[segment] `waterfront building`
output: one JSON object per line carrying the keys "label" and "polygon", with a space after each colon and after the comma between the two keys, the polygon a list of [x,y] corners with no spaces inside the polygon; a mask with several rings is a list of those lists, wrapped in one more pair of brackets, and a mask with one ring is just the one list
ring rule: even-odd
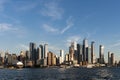
{"label": "waterfront building", "polygon": [[80,64],[83,60],[82,49],[82,45],[81,44],[77,44],[77,51],[78,57],[77,55],[78,64]]}
{"label": "waterfront building", "polygon": [[88,64],[91,64],[91,47],[87,47],[86,50],[86,60]]}
{"label": "waterfront building", "polygon": [[74,49],[71,45],[69,48],[70,60],[71,61],[75,60],[74,59]]}
{"label": "waterfront building", "polygon": [[70,61],[70,54],[66,54],[65,57],[65,61],[68,62]]}
{"label": "waterfront building", "polygon": [[44,52],[43,45],[40,45],[41,51],[41,59],[44,59]]}
{"label": "waterfront building", "polygon": [[34,67],[36,64],[36,44],[31,42],[30,45],[30,49],[31,59],[33,63]]}
{"label": "waterfront building", "polygon": [[64,61],[64,50],[60,50],[60,55],[59,60],[59,64],[62,64]]}
{"label": "waterfront building", "polygon": [[7,52],[5,52],[4,61],[5,67],[8,63],[8,59],[9,53]]}
{"label": "waterfront building", "polygon": [[11,54],[8,54],[8,65],[12,65],[12,58]]}
{"label": "waterfront building", "polygon": [[86,63],[86,49],[88,46],[88,41],[89,40],[85,39],[83,41],[83,62]]}
{"label": "waterfront building", "polygon": [[47,65],[47,58],[43,58],[45,59],[42,59],[42,66],[46,67]]}
{"label": "waterfront building", "polygon": [[48,52],[48,60],[47,58],[48,62],[47,60],[48,66],[55,66],[56,64],[56,55],[51,52]]}
{"label": "waterfront building", "polygon": [[12,54],[11,57],[11,59],[12,65],[16,65],[17,61],[18,61],[17,58],[16,54]]}
{"label": "waterfront building", "polygon": [[53,65],[52,64],[52,60],[51,62],[52,58],[52,53],[50,52],[48,52],[47,57],[48,55],[47,61],[48,59],[47,64],[49,66]]}
{"label": "waterfront building", "polygon": [[26,61],[30,60],[30,51],[27,51],[25,52],[26,56]]}
{"label": "waterfront building", "polygon": [[115,62],[114,53],[111,53],[111,65],[114,66]]}
{"label": "waterfront building", "polygon": [[96,63],[95,52],[95,48],[94,43],[96,42],[92,41],[91,44],[91,62],[92,64]]}
{"label": "waterfront building", "polygon": [[108,52],[108,65],[111,65],[111,52]]}
{"label": "waterfront building", "polygon": [[37,56],[36,55],[37,58],[37,65],[40,65],[41,55],[41,48],[39,46],[37,49],[37,54],[36,52]]}
{"label": "waterfront building", "polygon": [[45,44],[44,47],[44,58],[47,58],[48,48],[48,44]]}
{"label": "waterfront building", "polygon": [[100,62],[98,63],[103,64],[105,63],[104,60],[104,47],[105,46],[101,45],[99,47],[99,60]]}

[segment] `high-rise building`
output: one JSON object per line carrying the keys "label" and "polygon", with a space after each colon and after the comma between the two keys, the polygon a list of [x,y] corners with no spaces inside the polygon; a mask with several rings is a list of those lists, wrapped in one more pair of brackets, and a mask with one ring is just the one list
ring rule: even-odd
{"label": "high-rise building", "polygon": [[40,65],[41,55],[41,48],[39,46],[37,49],[36,55],[37,54],[36,58],[37,56],[37,65]]}
{"label": "high-rise building", "polygon": [[41,60],[41,48],[39,46],[37,49],[37,59],[40,60]]}
{"label": "high-rise building", "polygon": [[27,61],[30,60],[30,51],[26,51],[26,59]]}
{"label": "high-rise building", "polygon": [[48,59],[47,60],[48,66],[55,66],[56,64],[56,55],[51,52],[48,52],[47,55],[48,55]]}
{"label": "high-rise building", "polygon": [[65,61],[68,62],[70,61],[70,54],[66,54],[65,57]]}
{"label": "high-rise building", "polygon": [[99,47],[99,62],[100,64],[104,64],[105,63],[104,60],[104,47],[105,46],[101,45]]}
{"label": "high-rise building", "polygon": [[91,64],[91,47],[87,47],[86,50],[86,60],[88,64]]}
{"label": "high-rise building", "polygon": [[88,41],[89,40],[85,39],[83,41],[83,60],[85,63],[86,59],[86,49],[88,46]]}
{"label": "high-rise building", "polygon": [[108,65],[111,65],[111,52],[108,52]]}
{"label": "high-rise building", "polygon": [[11,55],[12,65],[15,65],[17,62],[18,61],[17,58],[16,54],[13,54]]}
{"label": "high-rise building", "polygon": [[44,47],[44,58],[47,58],[48,48],[48,44],[45,44]]}
{"label": "high-rise building", "polygon": [[64,61],[64,50],[60,50],[60,53],[59,62],[61,65]]}
{"label": "high-rise building", "polygon": [[41,59],[44,59],[44,53],[43,50],[44,52],[43,46],[44,45],[40,45],[41,51]]}
{"label": "high-rise building", "polygon": [[37,57],[36,50],[36,44],[31,42],[30,45],[30,49],[31,59],[33,63],[33,65],[36,65],[36,60],[37,62],[36,55]]}
{"label": "high-rise building", "polygon": [[69,47],[69,51],[70,57],[70,61],[73,61],[74,59],[74,48],[73,47]]}
{"label": "high-rise building", "polygon": [[111,65],[114,66],[115,62],[114,57],[114,53],[111,53]]}
{"label": "high-rise building", "polygon": [[78,55],[77,56],[78,64],[83,61],[82,49],[82,45],[81,44],[77,44],[77,53]]}
{"label": "high-rise building", "polygon": [[71,61],[77,60],[77,43],[75,42],[71,42],[71,46],[69,48],[70,60]]}
{"label": "high-rise building", "polygon": [[52,64],[52,60],[51,62],[52,58],[52,53],[50,52],[47,53],[48,56],[47,61],[48,59],[47,64],[49,66],[53,65]]}
{"label": "high-rise building", "polygon": [[91,62],[93,65],[96,61],[95,54],[95,50],[94,43],[96,42],[92,41],[94,42],[91,42]]}

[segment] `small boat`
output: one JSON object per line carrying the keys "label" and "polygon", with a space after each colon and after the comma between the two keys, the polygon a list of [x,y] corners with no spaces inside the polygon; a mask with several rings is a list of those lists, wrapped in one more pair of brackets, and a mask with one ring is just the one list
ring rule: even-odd
{"label": "small boat", "polygon": [[16,67],[19,68],[23,68],[23,63],[19,61],[18,63],[17,61]]}

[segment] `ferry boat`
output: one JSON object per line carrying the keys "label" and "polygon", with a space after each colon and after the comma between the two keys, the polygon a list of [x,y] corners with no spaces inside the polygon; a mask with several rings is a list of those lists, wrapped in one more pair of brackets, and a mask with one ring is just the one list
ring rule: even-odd
{"label": "ferry boat", "polygon": [[16,67],[19,68],[23,68],[23,63],[19,61],[18,63],[17,61]]}

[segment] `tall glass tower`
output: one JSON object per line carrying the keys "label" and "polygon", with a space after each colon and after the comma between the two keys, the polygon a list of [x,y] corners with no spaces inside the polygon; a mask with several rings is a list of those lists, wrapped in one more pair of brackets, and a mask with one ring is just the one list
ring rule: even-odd
{"label": "tall glass tower", "polygon": [[96,61],[95,60],[95,50],[94,43],[96,42],[92,41],[91,44],[91,62],[93,65]]}
{"label": "tall glass tower", "polygon": [[86,50],[88,49],[86,49],[88,46],[88,41],[89,40],[85,39],[83,41],[83,61],[86,61]]}
{"label": "tall glass tower", "polygon": [[99,50],[99,58],[100,56],[99,60],[100,64],[104,64],[104,46],[102,45],[100,45]]}
{"label": "tall glass tower", "polygon": [[44,45],[40,45],[41,51],[41,59],[44,59],[44,53],[43,50],[44,52],[43,46]]}
{"label": "tall glass tower", "polygon": [[48,48],[48,44],[45,44],[44,47],[44,58],[47,58]]}
{"label": "tall glass tower", "polygon": [[31,59],[33,63],[33,65],[36,65],[36,55],[37,57],[36,50],[36,44],[31,42],[30,45],[30,51]]}

